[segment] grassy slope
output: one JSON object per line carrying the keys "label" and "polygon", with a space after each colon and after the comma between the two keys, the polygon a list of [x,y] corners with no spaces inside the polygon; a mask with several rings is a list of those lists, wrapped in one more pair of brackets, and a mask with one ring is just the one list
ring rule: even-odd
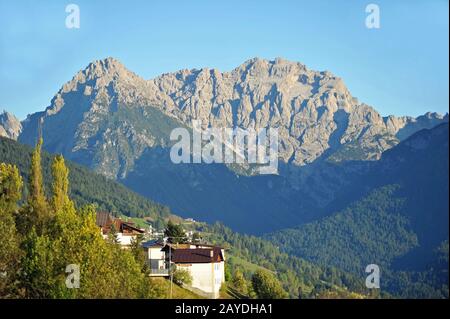
{"label": "grassy slope", "polygon": [[[202,299],[204,298],[186,289],[175,284],[173,284],[172,287],[172,299]],[[166,279],[162,278],[151,278],[150,280],[155,283],[159,288],[160,286],[162,290],[167,292],[166,299],[170,298],[170,281]]]}

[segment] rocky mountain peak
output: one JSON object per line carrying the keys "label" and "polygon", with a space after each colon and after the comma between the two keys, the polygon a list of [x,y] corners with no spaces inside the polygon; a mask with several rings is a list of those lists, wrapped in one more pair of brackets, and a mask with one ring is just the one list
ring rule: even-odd
{"label": "rocky mountain peak", "polygon": [[81,73],[85,76],[87,80],[91,80],[100,78],[105,77],[112,77],[117,79],[119,78],[121,79],[131,77],[137,77],[137,75],[130,71],[118,60],[111,57],[109,57],[104,59],[91,62]]}
{"label": "rocky mountain peak", "polygon": [[12,114],[4,110],[0,115],[0,136],[1,136],[16,140],[18,137],[22,129],[22,126],[19,120]]}
{"label": "rocky mountain peak", "polygon": [[78,104],[82,110],[86,109],[80,106],[84,104],[93,104],[93,111],[108,106],[115,101],[114,103],[122,102],[127,103],[136,98],[142,97],[144,89],[147,85],[145,80],[126,68],[120,61],[111,57],[91,62],[86,68],[78,72],[71,80],[64,84],[52,100],[50,105],[46,110],[46,115],[50,115],[58,113],[68,100],[79,100]]}
{"label": "rocky mountain peak", "polygon": [[[227,72],[208,68],[185,70],[163,74],[151,80],[145,80],[129,70],[114,57],[95,61],[76,74],[72,80],[63,85],[44,114],[40,113],[34,117],[45,117],[44,132],[49,132],[45,139],[56,151],[75,158],[78,152],[84,152],[83,161],[96,167],[102,167],[101,171],[115,172],[122,170],[124,175],[147,148],[163,137],[160,133],[154,136],[149,132],[155,124],[154,112],[160,112],[162,116],[188,126],[192,125],[192,120],[199,120],[204,127],[278,128],[280,145],[279,156],[282,161],[299,166],[304,166],[335,154],[334,160],[377,160],[383,152],[420,129],[433,127],[447,118],[431,113],[418,118],[389,116],[384,118],[372,107],[360,102],[352,96],[342,79],[327,71],[311,70],[301,63],[279,58],[268,60],[255,57]],[[27,125],[27,131],[25,140],[32,140],[38,125]],[[127,148],[127,157],[122,159],[120,148]],[[112,148],[118,160],[111,164]],[[65,141],[59,127],[64,122]],[[102,159],[102,163],[92,163],[93,158]],[[116,130],[111,132],[111,123],[115,124]]]}
{"label": "rocky mountain peak", "polygon": [[126,68],[121,62],[116,59],[110,57],[102,60],[97,60],[90,63],[85,69],[78,72],[71,81],[65,84],[62,88],[62,92],[67,92],[73,90],[78,84],[85,84],[95,88],[107,86],[112,82],[122,82],[129,83],[143,81],[144,80]]}

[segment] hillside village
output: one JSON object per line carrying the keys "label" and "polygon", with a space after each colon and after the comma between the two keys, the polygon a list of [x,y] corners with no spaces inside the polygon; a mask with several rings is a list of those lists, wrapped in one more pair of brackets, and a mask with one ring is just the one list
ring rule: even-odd
{"label": "hillside village", "polygon": [[[8,231],[1,232],[0,267],[0,297],[6,298],[255,298],[388,298],[392,296],[388,291],[368,291],[360,277],[333,267],[327,267],[286,253],[279,247],[264,238],[236,233],[222,223],[209,224],[177,216],[165,207],[145,199],[114,182],[64,160],[63,156],[41,153],[42,140],[32,149],[8,138],[0,138],[0,194],[0,227]],[[65,267],[74,263],[80,265],[82,282],[79,290],[64,289]],[[392,188],[376,191],[365,200],[356,203],[356,207],[371,209],[370,203],[391,203]],[[433,137],[444,142],[448,135],[448,123],[431,131],[425,130],[415,138]],[[428,282],[417,294],[442,296],[446,288],[435,292]],[[299,244],[288,234],[283,240],[293,240],[287,247],[294,247]],[[445,245],[438,252],[445,262]],[[321,231],[316,231],[307,237],[312,238]],[[404,143],[394,150],[401,148],[410,144]],[[413,237],[405,238],[413,243]],[[399,153],[391,152],[391,156]]]}
{"label": "hillside village", "polygon": [[[219,292],[219,298],[282,298],[298,295],[298,285],[303,285],[302,294],[313,296],[316,279],[312,277],[323,273],[320,268],[283,254],[279,249],[263,239],[234,233],[220,223],[212,225],[189,218],[181,218],[163,206],[143,198],[117,183],[105,178],[69,161],[41,150],[42,141],[32,148],[7,138],[0,137],[0,192],[10,195],[0,198],[0,215],[0,226],[9,230],[0,234],[6,250],[0,250],[2,257],[0,267],[3,275],[0,279],[0,298],[217,298]],[[79,289],[61,289],[66,277],[65,266],[79,262],[82,282]],[[300,277],[290,278],[275,273],[277,264],[287,268],[292,273],[301,273],[304,266],[313,267],[315,273],[302,276],[307,283],[299,281]],[[34,271],[28,271],[26,277],[17,278],[22,272],[23,266]],[[160,247],[156,252],[161,255],[155,259],[155,244]],[[51,266],[45,261],[50,258],[56,261]],[[275,290],[263,290],[266,285],[273,286]],[[355,290],[362,285],[356,282]],[[50,273],[42,273],[43,268]]]}
{"label": "hillside village", "polygon": [[[202,296],[208,298],[219,298],[221,286],[225,281],[225,249],[221,247],[202,243],[194,238],[193,231],[184,231],[184,235],[179,238],[170,237],[164,230],[154,230],[150,223],[147,229],[137,227],[133,221],[124,221],[111,215],[110,213],[102,211],[98,211],[96,215],[96,223],[99,227],[104,238],[106,239],[113,234],[123,249],[129,249],[132,243],[140,236],[147,241],[139,241],[141,247],[145,252],[146,261],[148,266],[149,276],[154,277],[166,277],[173,281],[172,275],[176,271],[185,271],[190,275],[191,279],[185,287]],[[186,222],[195,222],[193,219],[189,218]]]}
{"label": "hillside village", "polygon": [[[251,305],[267,306],[269,318],[293,304],[295,317],[304,314],[305,299],[450,299],[449,104],[449,0],[409,1],[271,1],[75,1],[0,1],[0,62],[0,308],[7,314],[4,304],[25,304],[52,304],[45,314],[71,311],[67,304],[79,299],[91,304],[98,299],[103,304],[120,302],[121,306],[98,307],[106,317],[105,309],[131,314],[131,309],[154,315],[161,309],[164,316],[223,317],[236,318],[264,314]],[[315,306],[315,313],[332,308]],[[78,307],[86,315],[86,307]]]}

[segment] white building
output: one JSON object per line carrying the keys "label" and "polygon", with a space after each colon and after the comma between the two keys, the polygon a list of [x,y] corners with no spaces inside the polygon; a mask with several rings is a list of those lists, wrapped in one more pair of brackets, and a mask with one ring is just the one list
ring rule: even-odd
{"label": "white building", "polygon": [[165,244],[158,242],[147,242],[142,245],[147,252],[148,262],[150,266],[150,276],[169,276],[169,270],[171,266],[177,269],[185,269],[192,275],[192,282],[187,288],[200,295],[210,298],[218,298],[221,286],[225,279],[225,273],[224,268],[225,258],[224,249],[216,246],[197,244]]}
{"label": "white building", "polygon": [[149,241],[142,244],[145,251],[146,249],[148,263],[150,270],[150,276],[169,276],[169,267],[166,262],[166,256],[164,251],[162,251],[164,245],[158,241]]}

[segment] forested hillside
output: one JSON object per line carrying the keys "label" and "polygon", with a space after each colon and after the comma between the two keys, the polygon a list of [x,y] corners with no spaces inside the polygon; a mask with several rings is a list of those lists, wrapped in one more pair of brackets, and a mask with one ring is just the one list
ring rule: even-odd
{"label": "forested hillside", "polygon": [[[0,176],[1,195],[0,202],[0,224],[3,246],[0,250],[0,270],[5,271],[7,277],[0,281],[0,297],[13,298],[20,297],[43,298],[107,298],[115,297],[134,298],[165,298],[164,285],[146,279],[145,266],[141,272],[142,252],[140,244],[132,244],[131,251],[122,251],[112,237],[105,240],[101,237],[95,224],[95,206],[80,206],[87,201],[83,192],[78,193],[83,199],[76,208],[69,195],[69,181],[74,175],[77,181],[89,181],[82,190],[89,192],[94,192],[93,187],[102,187],[107,191],[122,192],[124,188],[107,180],[94,181],[96,175],[80,167],[72,165],[67,166],[62,156],[43,155],[39,144],[34,151],[9,140],[2,140]],[[229,253],[227,261],[228,282],[239,282],[239,271],[244,270],[246,285],[245,295],[249,297],[261,297],[261,292],[257,291],[259,284],[272,284],[279,285],[277,293],[269,298],[299,297],[304,298],[321,298],[331,293],[334,297],[356,298],[375,297],[363,285],[362,279],[331,267],[319,267],[299,258],[289,256],[264,239],[235,233],[221,224],[212,225],[200,224],[197,228],[209,242],[225,245]],[[63,287],[64,268],[70,262],[81,264],[83,276],[83,289],[69,291]],[[132,201],[136,195],[125,189],[125,194],[110,194],[120,199]],[[26,183],[20,175],[18,168],[7,162],[13,162],[20,166],[22,171],[28,171]],[[97,197],[91,197],[93,204],[97,198],[107,198],[101,191]],[[164,215],[158,212],[157,219],[162,220]],[[119,288],[124,282],[128,288],[124,290]],[[69,175],[69,166],[76,171]],[[41,169],[44,162],[46,173]],[[97,268],[94,273],[92,266]]]}
{"label": "forested hillside", "polygon": [[[163,220],[167,218],[170,214],[169,208],[158,204],[139,195],[131,191],[122,185],[99,174],[94,173],[83,167],[68,161],[67,165],[70,172],[70,196],[79,207],[88,204],[95,203],[100,210],[106,210],[118,215],[121,214],[132,217],[150,217],[156,222],[162,225]],[[0,137],[0,162],[10,163],[16,165],[19,169],[21,175],[27,180],[29,177],[29,171],[32,148],[6,138]],[[43,151],[42,160],[45,190],[49,192],[51,181],[51,161],[53,156]],[[28,192],[26,185],[24,193]]]}
{"label": "forested hillside", "polygon": [[[246,278],[250,278],[252,273],[259,267],[265,268],[276,275],[291,298],[323,298],[325,293],[333,293],[336,298],[366,298],[379,296],[379,291],[371,291],[365,287],[364,282],[366,275],[363,268],[357,275],[342,271],[335,267],[324,265],[318,265],[301,258],[285,253],[279,247],[264,239],[259,237],[236,233],[222,224],[217,223],[211,226],[204,224],[197,229],[210,241],[223,245],[227,248],[227,262],[233,274],[237,269],[243,272]],[[384,298],[389,296],[383,293]]]}
{"label": "forested hillside", "polygon": [[[343,270],[357,274],[369,264],[377,264],[382,268],[384,288],[391,293],[405,297],[435,298],[448,297],[448,225],[449,221],[448,208],[448,124],[443,124],[433,129],[420,131],[394,148],[384,153],[382,159],[374,164],[369,172],[356,181],[348,188],[342,190],[345,195],[335,207],[343,204],[343,208],[319,220],[267,235],[267,239],[279,245],[284,251],[322,265],[331,265]],[[349,204],[344,205],[346,198]]]}

